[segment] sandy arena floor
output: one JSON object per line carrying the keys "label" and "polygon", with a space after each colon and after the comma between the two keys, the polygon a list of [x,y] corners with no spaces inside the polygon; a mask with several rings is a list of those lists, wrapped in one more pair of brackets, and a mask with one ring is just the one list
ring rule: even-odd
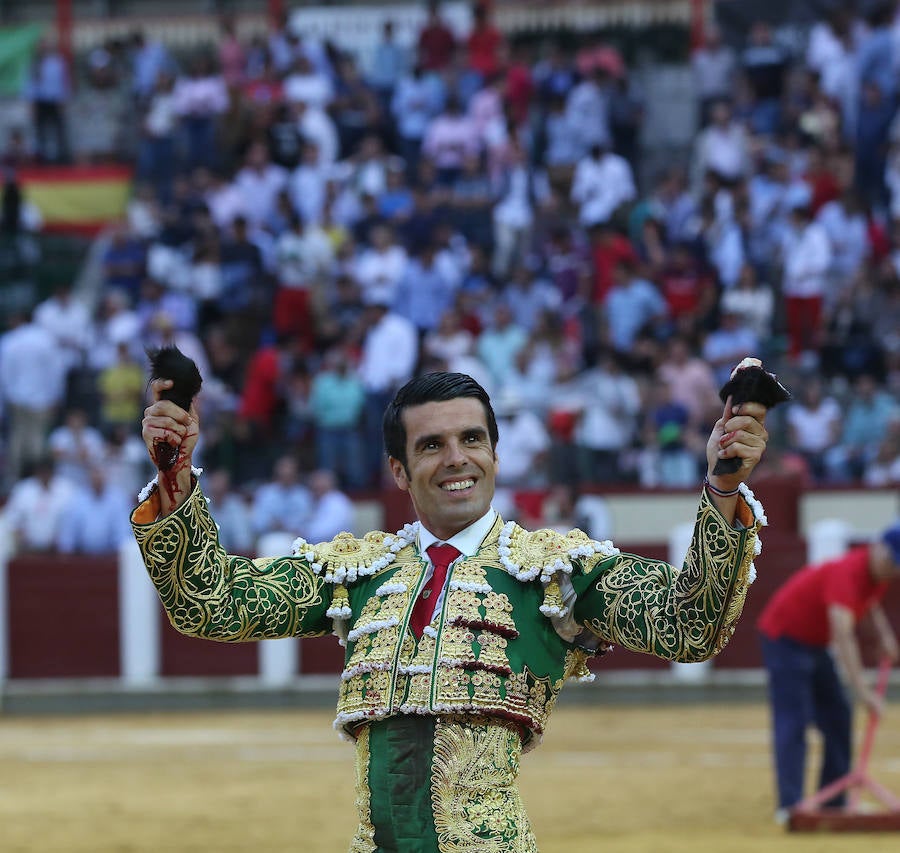
{"label": "sandy arena floor", "polygon": [[[0,849],[4,853],[200,851],[301,851],[305,853],[344,853],[353,829],[352,748],[336,739],[328,712],[186,714],[61,718],[0,718]],[[895,852],[900,849],[900,835],[851,836],[787,835],[773,824],[768,721],[764,706],[558,708],[543,746],[522,761],[522,787],[542,853],[705,853],[764,853]],[[896,713],[889,713],[879,731],[873,774],[893,791],[900,791],[900,732]]]}

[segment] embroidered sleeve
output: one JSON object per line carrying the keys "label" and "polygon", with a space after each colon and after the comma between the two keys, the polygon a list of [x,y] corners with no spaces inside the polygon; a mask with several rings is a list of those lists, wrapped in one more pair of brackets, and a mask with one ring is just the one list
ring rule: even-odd
{"label": "embroidered sleeve", "polygon": [[201,489],[196,485],[190,496],[175,512],[157,522],[151,506],[153,495],[132,513],[132,525],[150,578],[155,586],[172,625],[182,634],[227,642],[321,634],[331,631],[331,620],[325,615],[331,601],[331,587],[317,576],[305,557],[285,557],[256,559],[227,555],[218,542],[217,527],[209,512]]}
{"label": "embroidered sleeve", "polygon": [[683,567],[679,569],[663,561],[652,560],[625,553],[606,558],[584,558],[581,571],[573,573],[572,582],[576,592],[575,619],[603,641],[670,660],[692,662],[704,660],[718,653],[730,639],[742,610],[749,585],[755,577],[752,559],[759,552],[757,530],[766,522],[761,507],[746,488],[738,507],[738,520],[743,526],[738,530],[726,521],[704,491],[702,495],[691,544]]}

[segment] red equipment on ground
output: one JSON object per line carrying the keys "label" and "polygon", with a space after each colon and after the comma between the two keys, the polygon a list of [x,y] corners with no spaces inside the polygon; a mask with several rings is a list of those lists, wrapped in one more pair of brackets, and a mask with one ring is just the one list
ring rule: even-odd
{"label": "red equipment on ground", "polygon": [[[855,832],[862,831],[900,831],[900,799],[869,775],[868,766],[880,717],[874,713],[870,713],[858,760],[851,772],[799,803],[791,812],[788,826],[791,831]],[[891,663],[886,657],[880,664],[876,691],[883,699],[886,694]],[[824,804],[842,792],[847,792],[847,806],[840,808],[823,808]],[[867,793],[884,808],[875,810],[860,801],[860,794]]]}

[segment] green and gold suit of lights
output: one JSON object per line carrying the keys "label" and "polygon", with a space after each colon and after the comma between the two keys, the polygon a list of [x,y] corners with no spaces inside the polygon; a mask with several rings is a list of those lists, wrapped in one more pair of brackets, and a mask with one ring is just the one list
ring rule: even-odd
{"label": "green and gold suit of lights", "polygon": [[350,850],[392,853],[514,853],[537,850],[516,785],[520,754],[537,745],[566,678],[590,678],[585,660],[617,645],[677,662],[701,661],[717,653],[731,637],[755,572],[752,563],[764,514],[748,489],[739,501],[735,527],[728,523],[703,491],[690,547],[683,568],[617,551],[609,542],[595,542],[582,532],[528,531],[498,518],[476,553],[453,564],[441,609],[418,641],[407,626],[428,565],[418,550],[417,524],[394,534],[373,532],[360,539],[344,533],[327,543],[296,542],[294,556],[253,560],[224,553],[199,484],[186,500],[174,513],[158,521],[159,499],[155,492],[134,511],[131,521],[151,579],[175,628],[186,635],[227,642],[336,633],[346,647],[335,726],[356,742],[359,826]]}

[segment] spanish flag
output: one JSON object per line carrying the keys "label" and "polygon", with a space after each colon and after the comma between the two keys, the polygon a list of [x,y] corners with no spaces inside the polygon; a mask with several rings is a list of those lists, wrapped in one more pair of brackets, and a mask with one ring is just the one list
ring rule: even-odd
{"label": "spanish flag", "polygon": [[51,232],[74,233],[90,235],[98,233],[107,224],[124,217],[131,192],[133,169],[127,166],[115,165],[27,167],[18,170],[18,179],[26,199],[36,206],[44,221],[44,230]]}

